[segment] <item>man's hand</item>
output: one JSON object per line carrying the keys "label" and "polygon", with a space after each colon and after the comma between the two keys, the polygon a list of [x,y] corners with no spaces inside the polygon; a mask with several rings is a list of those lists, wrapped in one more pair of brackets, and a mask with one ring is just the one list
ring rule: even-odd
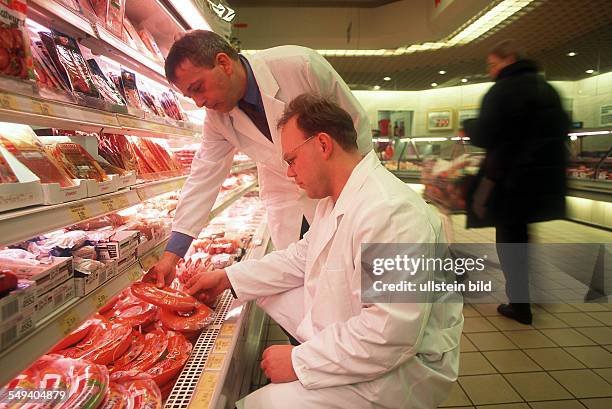
{"label": "man's hand", "polygon": [[291,345],[272,345],[265,350],[262,356],[262,360],[260,366],[267,378],[271,379],[271,383],[283,383],[298,380],[298,378],[294,370],[292,362],[292,349],[295,347]]}
{"label": "man's hand", "polygon": [[487,208],[487,204],[491,196],[493,189],[495,186],[495,182],[485,177],[483,177],[478,186],[474,194],[473,201],[472,209],[479,218],[484,220],[487,215],[488,210]]}
{"label": "man's hand", "polygon": [[143,278],[143,282],[150,282],[155,283],[159,289],[170,285],[175,278],[176,270],[176,266],[180,258],[176,254],[166,251],[158,262],[147,272]]}
{"label": "man's hand", "polygon": [[219,294],[230,287],[231,285],[225,270],[215,270],[213,271],[196,273],[189,281],[186,285],[186,290],[188,294],[193,295],[201,301],[209,305],[213,304]]}

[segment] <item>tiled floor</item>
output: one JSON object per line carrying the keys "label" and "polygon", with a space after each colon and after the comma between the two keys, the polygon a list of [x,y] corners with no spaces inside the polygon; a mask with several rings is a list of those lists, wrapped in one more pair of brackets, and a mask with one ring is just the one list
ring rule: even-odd
{"label": "tiled floor", "polygon": [[[558,302],[534,305],[534,323],[530,326],[520,324],[499,315],[496,310],[497,302],[489,304],[466,304],[464,308],[465,324],[461,342],[460,376],[450,395],[440,408],[512,409],[612,409],[612,303],[569,303],[560,298]],[[554,221],[533,225],[533,241],[544,243],[612,243],[612,233],[567,221]],[[453,216],[451,220],[453,228],[453,241],[461,243],[492,243],[495,237],[494,229],[464,229],[464,216]],[[272,322],[267,324],[265,345],[288,343],[287,336]],[[252,385],[255,389],[267,382],[257,366],[252,376]]]}

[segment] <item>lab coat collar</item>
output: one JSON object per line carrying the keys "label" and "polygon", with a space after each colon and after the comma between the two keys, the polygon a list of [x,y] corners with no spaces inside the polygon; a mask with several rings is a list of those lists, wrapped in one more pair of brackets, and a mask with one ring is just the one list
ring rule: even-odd
{"label": "lab coat collar", "polygon": [[342,191],[334,207],[333,212],[336,219],[343,214],[353,205],[355,196],[365,182],[367,178],[376,167],[381,166],[380,162],[373,149],[368,154],[366,154],[353,170]]}

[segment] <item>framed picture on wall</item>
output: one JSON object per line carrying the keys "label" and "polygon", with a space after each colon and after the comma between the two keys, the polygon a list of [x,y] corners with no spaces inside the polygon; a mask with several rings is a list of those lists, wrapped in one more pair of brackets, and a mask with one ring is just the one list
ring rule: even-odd
{"label": "framed picture on wall", "polygon": [[612,104],[608,104],[606,105],[602,105],[600,108],[600,125],[603,126],[607,126],[612,125]]}
{"label": "framed picture on wall", "polygon": [[428,130],[432,131],[441,130],[449,130],[453,129],[453,110],[451,109],[437,110],[428,111],[427,116],[427,126]]}
{"label": "framed picture on wall", "polygon": [[459,127],[462,128],[463,121],[468,119],[477,118],[479,113],[479,109],[477,108],[467,108],[463,109],[458,109],[457,122]]}

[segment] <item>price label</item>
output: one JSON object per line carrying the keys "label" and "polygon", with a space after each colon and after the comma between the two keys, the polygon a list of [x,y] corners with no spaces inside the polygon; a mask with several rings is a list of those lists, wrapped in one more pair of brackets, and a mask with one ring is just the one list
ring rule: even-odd
{"label": "price label", "polygon": [[225,359],[226,354],[210,354],[207,359],[206,364],[206,369],[216,370],[220,370],[222,366]]}
{"label": "price label", "polygon": [[228,352],[231,342],[231,338],[218,338],[215,343],[214,350],[214,352],[219,353],[223,353]]}
{"label": "price label", "polygon": [[122,126],[134,128],[138,128],[138,122],[130,118],[120,118],[120,121],[119,121]]}
{"label": "price label", "polygon": [[70,311],[59,318],[58,323],[59,328],[62,335],[66,336],[76,328],[79,322],[79,318],[78,314],[74,311]]}
{"label": "price label", "polygon": [[72,217],[76,222],[82,221],[87,219],[91,217],[91,215],[89,209],[83,204],[77,204],[79,205],[74,205],[69,207],[69,210]]}
{"label": "price label", "polygon": [[100,291],[92,297],[92,302],[94,306],[95,309],[97,310],[107,304],[108,300],[108,296],[107,295],[104,291]]}
{"label": "price label", "polygon": [[54,116],[53,110],[51,106],[47,103],[42,102],[38,101],[32,101],[32,112],[42,115],[49,116]]}
{"label": "price label", "polygon": [[0,93],[0,106],[5,109],[9,109],[16,110],[18,109],[16,98],[14,96],[7,94]]}
{"label": "price label", "polygon": [[130,206],[129,198],[125,195],[114,196],[114,200],[116,208],[117,209],[121,209],[126,208]]}
{"label": "price label", "polygon": [[205,372],[201,377],[197,385],[195,393],[189,407],[196,408],[208,408],[209,405],[212,399],[213,394],[216,387],[219,375],[219,372]]}
{"label": "price label", "polygon": [[104,212],[111,212],[117,210],[117,209],[114,198],[103,198],[100,203],[103,211]]}
{"label": "price label", "polygon": [[219,336],[223,337],[224,336],[230,337],[234,334],[235,330],[236,324],[231,323],[227,323],[222,326],[222,327],[220,331]]}
{"label": "price label", "polygon": [[128,270],[127,273],[128,279],[132,282],[138,280],[142,275],[142,271],[141,267],[138,263],[134,263],[136,264]]}
{"label": "price label", "polygon": [[102,122],[107,125],[115,126],[117,123],[115,119],[115,116],[107,114],[102,114]]}

